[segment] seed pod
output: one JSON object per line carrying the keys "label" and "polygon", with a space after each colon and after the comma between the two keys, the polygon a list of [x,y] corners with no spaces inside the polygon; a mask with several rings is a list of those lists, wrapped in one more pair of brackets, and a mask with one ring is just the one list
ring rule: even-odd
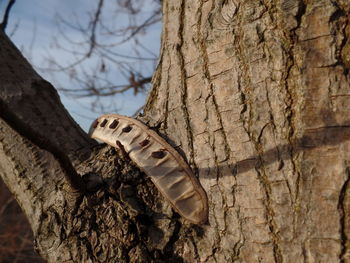
{"label": "seed pod", "polygon": [[172,206],[178,213],[191,222],[197,224],[201,224],[207,222],[208,216],[208,203],[206,194],[204,190],[188,165],[177,151],[155,132],[139,121],[131,118],[115,114],[109,114],[99,117],[92,125],[89,132],[91,137],[97,139],[115,147],[122,145],[129,156],[150,178],[165,198],[170,202]]}

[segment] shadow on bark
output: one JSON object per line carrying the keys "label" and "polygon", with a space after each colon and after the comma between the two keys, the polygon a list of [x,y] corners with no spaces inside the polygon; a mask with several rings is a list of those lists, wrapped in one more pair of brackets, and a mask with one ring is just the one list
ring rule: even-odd
{"label": "shadow on bark", "polygon": [[259,154],[250,157],[244,160],[239,161],[231,166],[233,166],[233,175],[245,172],[249,170],[254,169],[277,162],[280,162],[278,169],[283,169],[283,162],[292,158],[291,153],[294,155],[303,152],[307,152],[323,146],[333,146],[338,145],[346,141],[350,140],[350,120],[345,121],[343,124],[337,124],[335,119],[333,113],[326,109],[324,109],[314,116],[321,116],[323,120],[324,126],[316,128],[307,129],[302,137],[296,139],[290,144],[280,145],[272,149],[266,151],[259,155]]}
{"label": "shadow on bark", "polygon": [[[349,119],[348,124],[340,125],[325,125],[325,126],[313,129],[308,129],[302,137],[296,139],[289,144],[279,145],[260,154],[253,155],[246,159],[230,164],[228,168],[227,165],[219,165],[219,169],[230,168],[233,173],[227,175],[234,175],[254,169],[277,162],[280,162],[278,170],[282,169],[284,164],[283,162],[292,158],[291,154],[295,155],[301,152],[305,152],[310,151],[322,146],[334,146],[346,141],[350,140],[350,121]],[[181,155],[188,163],[188,161],[185,154],[179,146],[175,146],[174,142],[166,136],[162,135]],[[203,171],[206,172],[215,167],[203,168],[198,167],[197,172]]]}
{"label": "shadow on bark", "polygon": [[[255,155],[234,164],[234,173],[236,174],[245,172],[249,170],[257,168],[263,165],[268,165],[277,161],[282,162],[279,168],[282,169],[283,165],[283,161],[291,159],[291,155],[285,154],[292,151],[295,155],[303,151],[309,151],[322,146],[333,146],[341,143],[345,141],[350,140],[350,125],[348,126],[329,126],[321,127],[317,129],[313,130],[308,130],[306,134],[302,138],[298,139],[291,145],[287,144],[278,146],[265,152],[261,155]],[[348,129],[345,133],[344,129]]]}

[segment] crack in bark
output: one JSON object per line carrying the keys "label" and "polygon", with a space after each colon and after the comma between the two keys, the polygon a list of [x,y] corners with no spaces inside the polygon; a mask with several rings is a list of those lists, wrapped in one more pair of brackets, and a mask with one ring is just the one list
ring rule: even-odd
{"label": "crack in bark", "polygon": [[[200,44],[199,48],[202,59],[203,57],[203,62],[202,66],[203,74],[205,78],[208,82],[210,94],[205,100],[206,105],[211,97],[214,108],[215,113],[220,125],[220,131],[223,137],[224,143],[224,150],[227,157],[221,162],[224,162],[230,159],[230,149],[226,134],[224,128],[223,123],[217,102],[215,97],[212,80],[210,75],[209,68],[209,61],[206,43],[203,35],[201,31],[202,21],[202,15],[201,10],[203,6],[203,2],[201,2],[201,6],[198,9],[199,11],[197,23],[197,38]],[[215,134],[213,131],[213,141],[210,145],[214,154],[214,159],[216,166],[216,179],[218,183],[221,173],[221,169],[217,168],[220,167],[218,160],[218,157],[216,153],[216,146],[217,144],[215,138]],[[219,184],[216,184],[224,203],[227,203],[224,192],[220,188]],[[211,14],[215,8],[214,1],[208,14]],[[226,215],[224,212],[224,222],[225,228],[227,230]],[[214,217],[217,226],[219,225],[216,217]],[[206,107],[206,115],[208,118],[208,111]],[[220,241],[220,235],[221,234],[217,233],[218,238]],[[215,259],[215,252],[212,257]],[[206,119],[208,125],[208,119]]]}
{"label": "crack in bark", "polygon": [[[177,221],[175,221],[175,227],[171,236],[164,249],[164,251],[166,251],[170,253],[171,254],[173,254],[175,246],[175,243],[179,240],[180,236],[181,224]],[[182,258],[177,258],[180,260],[179,263],[183,262]],[[169,259],[168,257],[166,260]]]}
{"label": "crack in bark", "polygon": [[[199,41],[200,45],[199,49],[203,58],[203,70],[205,78],[208,80],[210,86],[211,82],[208,76],[209,75],[208,68],[208,58],[205,45],[202,34],[201,35],[202,17],[203,1],[200,1],[200,6],[198,7],[198,11],[197,15],[198,17],[196,25],[197,25],[197,38]],[[209,143],[213,151],[215,160],[215,163],[218,164],[217,159],[217,157],[215,153],[215,147],[216,146],[211,143]],[[205,107],[206,112],[206,116],[205,120],[208,126],[208,115],[209,117],[208,109],[209,108]],[[210,14],[214,8],[214,3],[213,3],[209,12]],[[210,94],[205,100],[205,104],[207,104]],[[217,172],[217,178],[218,176],[218,170]]]}
{"label": "crack in bark", "polygon": [[[171,60],[169,52],[166,48],[165,43],[165,42],[168,38],[168,29],[167,27],[169,23],[168,18],[168,12],[169,12],[168,6],[168,2],[164,2],[163,5],[164,10],[168,10],[167,12],[162,12],[164,13],[163,17],[164,23],[161,41],[161,58],[159,64],[160,66],[158,71],[157,69],[157,76],[159,73],[159,79],[158,83],[153,85],[152,89],[156,89],[158,90],[161,84],[162,79],[166,74],[166,89],[165,104],[164,123],[162,128],[166,136],[168,135],[167,132],[168,125],[169,107],[169,80],[171,64],[170,62]],[[166,73],[162,74],[163,72],[163,56],[168,56],[168,69],[167,67]]]}
{"label": "crack in bark", "polygon": [[[280,239],[279,235],[275,229],[276,229],[276,224],[274,220],[274,212],[272,208],[271,201],[271,185],[266,175],[264,166],[262,165],[261,167],[256,169],[257,175],[261,184],[262,184],[266,198],[266,206],[267,218],[268,226],[273,238],[272,237],[273,250],[274,258],[275,262],[283,262],[283,258],[281,250],[278,244],[279,244]],[[262,158],[259,162],[263,163]],[[259,172],[261,168],[262,172]]]}
{"label": "crack in bark", "polygon": [[[287,138],[290,146],[289,148],[291,165],[292,165],[292,173],[297,175],[296,182],[296,188],[295,199],[291,201],[295,204],[299,203],[300,185],[301,176],[299,172],[297,172],[297,165],[294,158],[295,154],[293,144],[294,140],[294,136],[293,115],[293,98],[292,89],[289,85],[288,80],[295,63],[294,59],[294,55],[295,43],[297,43],[298,37],[296,31],[301,25],[302,19],[306,11],[306,5],[303,0],[301,0],[299,8],[297,13],[295,17],[297,24],[295,28],[291,29],[288,35],[291,42],[290,50],[286,51],[288,55],[286,64],[287,64],[286,74],[284,78],[285,82],[285,89],[290,99],[290,103],[285,110],[287,114],[286,113],[288,123],[290,128],[289,133]],[[295,234],[296,228],[296,217],[297,217],[295,209],[293,209],[293,230]]]}
{"label": "crack in bark", "polygon": [[340,221],[341,247],[341,251],[339,255],[339,259],[341,263],[345,263],[345,255],[347,254],[349,242],[348,233],[348,229],[347,231],[349,216],[349,212],[347,208],[349,200],[346,200],[350,198],[349,197],[350,183],[350,169],[348,166],[346,169],[346,173],[347,177],[342,187],[339,195],[338,208],[338,209],[340,213]]}
{"label": "crack in bark", "polygon": [[194,259],[196,259],[198,261],[200,258],[198,251],[198,249],[196,245],[196,243],[193,236],[191,235],[189,238],[193,246],[194,250],[194,256],[195,254]]}
{"label": "crack in bark", "polygon": [[[283,262],[283,258],[281,248],[279,247],[279,243],[280,239],[279,235],[276,231],[276,224],[274,220],[274,212],[272,208],[271,199],[271,186],[266,173],[263,160],[263,155],[262,146],[260,142],[259,137],[257,138],[251,133],[253,110],[253,106],[251,101],[245,99],[247,96],[240,87],[240,90],[242,94],[243,101],[242,99],[243,104],[249,107],[248,119],[246,120],[243,115],[246,111],[241,111],[241,119],[243,123],[243,127],[248,136],[253,144],[257,153],[258,160],[258,164],[255,168],[256,174],[257,172],[257,177],[261,185],[264,192],[266,198],[265,203],[265,207],[267,214],[267,222],[270,232],[272,236],[273,254],[275,262]],[[241,55],[242,67],[244,68],[250,63],[245,60],[244,55]],[[238,45],[240,50],[240,54],[243,54],[242,50],[244,50],[244,44],[239,41]],[[246,74],[244,79],[248,80],[247,86],[252,85],[250,77]],[[268,7],[264,3],[260,1],[260,5],[261,3],[266,8],[264,13],[267,12],[271,15]],[[241,40],[243,37],[241,30],[239,36],[237,39]],[[248,72],[248,70],[243,70],[243,72]],[[249,89],[247,92],[249,98]],[[261,134],[264,131],[260,131]],[[269,104],[271,109],[270,102]]]}
{"label": "crack in bark", "polygon": [[[202,24],[201,22],[202,14],[199,10],[200,13],[197,22],[197,30],[198,34],[197,36],[199,40],[200,46],[199,50],[201,51],[201,56],[203,59],[203,72],[204,76],[207,80],[209,85],[210,94],[208,96],[212,97],[212,101],[214,105],[214,109],[220,125],[221,126],[221,130],[220,130],[224,140],[224,148],[226,156],[226,159],[222,161],[224,161],[229,160],[231,156],[231,153],[226,133],[225,132],[222,119],[217,102],[215,96],[213,85],[209,70],[209,60],[208,56],[207,47],[204,36],[201,32],[201,28]],[[215,149],[215,135],[214,137],[214,142],[212,146],[214,154],[215,159],[215,163],[218,164],[217,157]],[[214,3],[214,1],[210,11],[209,10],[209,14],[212,13],[215,7]],[[200,11],[203,5],[201,1],[201,5],[199,9]],[[205,100],[208,101],[209,97]],[[223,74],[223,72],[220,73]]]}
{"label": "crack in bark", "polygon": [[[335,52],[337,61],[334,66],[339,65],[343,68],[344,72],[344,76],[349,74],[349,58],[343,52],[347,45],[350,45],[349,37],[348,33],[350,33],[350,28],[348,29],[350,22],[350,20],[349,15],[350,15],[349,11],[346,11],[345,8],[340,6],[336,1],[332,1],[332,4],[335,6],[336,10],[332,15],[329,20],[329,23],[333,25],[332,28],[334,32],[340,32],[343,37],[343,38],[339,45],[336,45],[336,50]],[[350,52],[350,48],[349,51],[347,52]]]}
{"label": "crack in bark", "polygon": [[195,162],[194,155],[194,147],[193,140],[194,136],[192,132],[190,121],[190,117],[187,108],[187,88],[188,90],[186,79],[187,79],[184,59],[184,55],[182,50],[184,41],[183,38],[184,29],[185,25],[184,26],[185,21],[184,21],[186,9],[186,1],[182,0],[180,6],[179,16],[178,21],[179,21],[179,25],[177,33],[178,34],[179,42],[176,46],[176,52],[180,63],[181,75],[181,83],[180,87],[182,92],[181,103],[182,101],[181,109],[182,109],[186,126],[185,126],[187,134],[188,141],[190,152],[190,156],[189,160],[194,169],[196,174],[198,175],[198,168]]}
{"label": "crack in bark", "polygon": [[[231,158],[231,154],[227,136],[224,129],[223,122],[215,96],[213,85],[209,70],[209,59],[205,39],[201,31],[202,23],[202,16],[203,0],[198,8],[197,30],[197,38],[199,41],[199,46],[198,50],[200,51],[201,57],[203,59],[202,68],[203,74],[205,78],[208,82],[210,94],[205,99],[206,105],[211,97],[214,106],[214,110],[219,122],[220,126],[220,131],[223,137],[224,143],[224,149],[226,156],[225,160],[223,162]],[[216,146],[215,135],[213,131],[213,141],[210,145],[214,154],[214,159],[216,166],[216,179],[218,183],[221,172],[221,170],[217,167],[221,167],[218,162],[218,157],[216,153]],[[227,202],[225,198],[225,195],[218,184],[216,184],[225,205]],[[215,261],[217,261],[215,252],[217,251],[219,247],[214,247],[213,250],[212,256]],[[225,231],[227,228],[226,217],[227,219],[226,213],[224,213],[224,217]],[[215,7],[214,1],[209,12],[211,15]],[[208,125],[208,110],[206,106],[206,122]],[[215,222],[218,230],[219,224],[216,217],[214,217]],[[217,231],[218,242],[215,243],[220,243],[220,235]],[[215,210],[215,207],[212,209]],[[239,255],[236,256],[239,257]]]}
{"label": "crack in bark", "polygon": [[[171,65],[171,58],[170,53],[167,49],[165,52],[167,54],[168,58],[168,66],[166,76],[167,77],[166,82],[166,107],[165,111],[164,130],[165,134],[168,135],[167,133],[168,121],[168,117],[170,113],[169,110],[169,91],[170,87],[169,80]],[[168,30],[166,26],[165,25],[164,34],[164,38],[167,39],[168,37]],[[164,24],[168,25],[170,23],[166,20],[165,20]],[[165,5],[168,6],[167,2]],[[167,20],[167,15],[166,18]]]}

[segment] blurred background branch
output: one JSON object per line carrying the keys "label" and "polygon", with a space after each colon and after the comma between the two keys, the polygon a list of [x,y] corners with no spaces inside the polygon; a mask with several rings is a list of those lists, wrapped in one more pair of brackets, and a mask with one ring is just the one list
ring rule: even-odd
{"label": "blurred background branch", "polygon": [[79,15],[67,18],[60,14],[56,14],[56,23],[59,34],[52,39],[51,48],[58,49],[70,56],[69,62],[64,62],[60,59],[48,53],[45,59],[46,66],[39,66],[40,71],[52,74],[58,73],[64,73],[74,85],[68,88],[60,85],[57,89],[67,95],[76,98],[91,97],[91,102],[89,106],[91,111],[99,113],[116,112],[122,107],[112,102],[118,94],[125,93],[136,95],[145,94],[149,90],[153,72],[158,58],[158,50],[143,44],[148,31],[153,26],[161,22],[161,6],[159,0],[119,0],[115,2],[115,9],[111,10],[110,3],[106,5],[107,0],[99,0],[94,9],[88,11],[87,18],[84,23],[79,20]]}
{"label": "blurred background branch", "polygon": [[6,6],[4,14],[3,19],[0,25],[2,30],[5,31],[5,30],[7,26],[10,12],[12,7],[15,3],[15,0],[9,0],[7,6]]}

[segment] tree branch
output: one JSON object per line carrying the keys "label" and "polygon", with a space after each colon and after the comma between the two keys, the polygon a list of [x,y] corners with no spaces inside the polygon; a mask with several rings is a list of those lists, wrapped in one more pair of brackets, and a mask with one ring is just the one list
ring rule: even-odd
{"label": "tree branch", "polygon": [[90,39],[90,48],[86,55],[88,57],[90,57],[96,45],[96,30],[98,22],[99,22],[101,13],[104,0],[99,0],[98,6],[96,12],[92,21],[92,25]]}
{"label": "tree branch", "polygon": [[15,3],[16,0],[9,0],[8,4],[5,11],[2,23],[1,22],[0,26],[3,31],[5,31],[6,27],[7,27],[10,11],[12,7]]}

